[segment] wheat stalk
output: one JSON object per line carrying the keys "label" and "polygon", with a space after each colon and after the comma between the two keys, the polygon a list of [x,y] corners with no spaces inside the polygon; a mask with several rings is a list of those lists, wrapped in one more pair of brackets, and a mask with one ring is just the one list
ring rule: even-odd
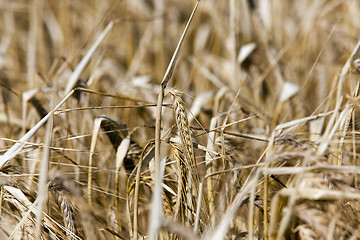
{"label": "wheat stalk", "polygon": [[162,213],[161,194],[162,173],[161,170],[161,149],[160,145],[161,134],[162,107],[165,91],[170,80],[172,76],[181,47],[188,29],[195,13],[199,4],[198,0],[190,16],[186,26],[179,41],[160,85],[160,90],[158,96],[157,107],[156,111],[155,134],[155,166],[156,170],[155,175],[155,183],[153,199],[152,203],[153,205],[150,223],[149,231],[149,235],[150,239],[156,239],[157,234],[161,224],[162,214],[158,212],[161,211]]}

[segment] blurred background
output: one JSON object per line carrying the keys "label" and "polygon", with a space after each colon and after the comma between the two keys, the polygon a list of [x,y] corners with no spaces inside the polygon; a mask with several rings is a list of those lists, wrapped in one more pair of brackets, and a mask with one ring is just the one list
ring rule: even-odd
{"label": "blurred background", "polygon": [[[252,1],[225,1],[205,0],[201,3],[182,48],[179,61],[170,85],[195,97],[204,92],[213,91],[225,86],[236,92],[241,87],[241,95],[266,112],[277,104],[280,97],[283,82],[290,82],[298,85],[300,90],[295,100],[307,102],[302,106],[296,105],[292,110],[303,116],[320,110],[334,83],[334,78],[357,43],[359,32],[358,11],[359,1],[278,1],[274,2],[266,0]],[[25,91],[36,88],[54,87],[60,91],[65,88],[69,75],[111,20],[114,25],[91,58],[89,65],[79,78],[90,88],[107,92],[122,92],[126,95],[132,96],[145,87],[148,91],[159,84],[193,7],[196,1],[147,0],[125,1],[47,1],[43,0],[29,1],[10,1],[2,0],[0,10],[2,26],[0,30],[1,42],[1,83],[20,95]],[[9,106],[19,106],[20,99],[3,87],[2,91]]]}
{"label": "blurred background", "polygon": [[[52,153],[50,170],[62,173],[77,184],[77,188],[86,190],[89,154],[95,118],[104,115],[123,123],[127,131],[134,131],[131,139],[138,149],[137,158],[143,147],[154,139],[155,108],[147,105],[156,103],[160,83],[196,1],[192,0],[31,0],[0,0],[0,146],[4,152],[45,115],[64,97],[68,88],[81,87],[84,91],[79,91],[60,108],[66,111],[55,116],[52,147],[64,150]],[[257,139],[267,139],[277,125],[288,121],[326,112],[345,105],[339,98],[357,97],[359,73],[359,60],[352,59],[344,82],[339,80],[340,72],[358,43],[360,35],[360,0],[279,1],[261,0],[202,0],[187,33],[168,89],[181,90],[196,143],[207,147],[207,132],[214,117],[219,116],[219,125],[231,123],[227,130],[244,136],[252,135],[251,140],[227,135],[226,142],[216,138],[214,150],[224,153],[228,158],[219,160],[215,169],[220,171],[256,163],[268,143]],[[127,215],[126,204],[134,204],[127,198],[132,186],[125,176],[120,187],[114,185],[115,150],[105,135],[100,133],[95,150],[94,197],[96,216],[90,222],[106,233],[95,233],[93,239],[117,238],[110,230],[116,231],[126,239],[132,236],[132,216],[114,219],[117,212]],[[44,143],[45,129],[41,129],[30,141],[34,144],[22,151],[10,166],[18,175],[6,184],[21,185],[28,198],[33,200],[36,195],[40,160],[42,149],[36,147]],[[250,170],[246,170],[220,175],[215,182],[216,211],[205,215],[200,228],[202,233],[221,218],[225,210],[249,175]],[[152,182],[148,171],[140,197],[138,235],[146,236]],[[313,124],[304,123],[294,134],[316,141],[326,128],[327,118]],[[248,208],[236,217],[228,234],[228,239],[242,239],[248,227]],[[357,164],[355,154],[357,147],[351,143],[342,156],[342,164]],[[88,53],[90,58],[83,72],[71,83],[70,78]],[[205,153],[196,149],[200,177],[205,175]],[[173,112],[165,108],[165,124],[175,135]],[[255,234],[260,238],[264,237],[261,220],[263,211],[258,209]],[[352,121],[354,131],[358,129],[358,109],[355,109]],[[90,237],[93,230],[85,227],[78,235]],[[3,226],[4,236],[9,236],[12,228],[10,224]],[[67,194],[77,196],[75,202],[81,205],[85,200],[68,190]],[[62,222],[58,207],[52,217]],[[4,218],[15,224],[19,221],[11,215]],[[326,230],[316,232],[315,239],[326,234]],[[299,217],[306,225],[304,233],[312,224]],[[170,176],[169,182],[177,182],[176,177]],[[171,98],[165,98],[165,104],[171,103]],[[168,184],[176,193],[176,185]],[[52,199],[52,208],[56,208],[56,201]],[[274,187],[271,194],[275,194],[279,187]],[[114,195],[121,201],[115,204]],[[8,204],[2,209],[12,209]],[[77,220],[86,225],[86,220]],[[354,217],[348,221],[354,223]]]}

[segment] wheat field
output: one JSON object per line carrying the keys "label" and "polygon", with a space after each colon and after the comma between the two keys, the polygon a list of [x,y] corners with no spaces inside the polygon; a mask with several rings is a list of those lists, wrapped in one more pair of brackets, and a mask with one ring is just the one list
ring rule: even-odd
{"label": "wheat field", "polygon": [[207,240],[280,239],[360,239],[360,166],[359,155],[360,113],[360,2],[356,0],[285,1],[253,0],[101,0],[62,0],[0,0],[0,165],[0,239],[151,239],[203,239]]}

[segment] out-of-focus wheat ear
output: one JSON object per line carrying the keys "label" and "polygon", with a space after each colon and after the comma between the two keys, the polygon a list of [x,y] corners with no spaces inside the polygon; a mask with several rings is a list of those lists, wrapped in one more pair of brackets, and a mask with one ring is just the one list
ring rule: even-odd
{"label": "out-of-focus wheat ear", "polygon": [[161,224],[161,220],[163,215],[161,196],[162,188],[161,155],[160,141],[161,137],[161,130],[162,108],[163,101],[165,90],[171,78],[181,46],[190,24],[199,4],[198,0],[195,6],[179,41],[174,53],[162,80],[158,97],[156,112],[155,137],[155,183],[153,195],[152,199],[152,203],[150,215],[148,236],[150,240],[156,240]]}
{"label": "out-of-focus wheat ear", "polygon": [[77,239],[74,236],[77,232],[75,224],[74,212],[74,208],[64,195],[60,193],[57,200],[59,203],[63,216],[63,218],[65,226],[69,232],[66,232],[67,235],[69,240]]}
{"label": "out-of-focus wheat ear", "polygon": [[66,228],[66,234],[69,240],[79,239],[75,237],[77,234],[77,230],[75,222],[75,210],[73,206],[66,196],[64,192],[64,191],[63,187],[59,185],[52,181],[51,180],[49,187],[49,189],[53,195],[57,203],[61,210],[61,212],[63,216],[63,221]]}

